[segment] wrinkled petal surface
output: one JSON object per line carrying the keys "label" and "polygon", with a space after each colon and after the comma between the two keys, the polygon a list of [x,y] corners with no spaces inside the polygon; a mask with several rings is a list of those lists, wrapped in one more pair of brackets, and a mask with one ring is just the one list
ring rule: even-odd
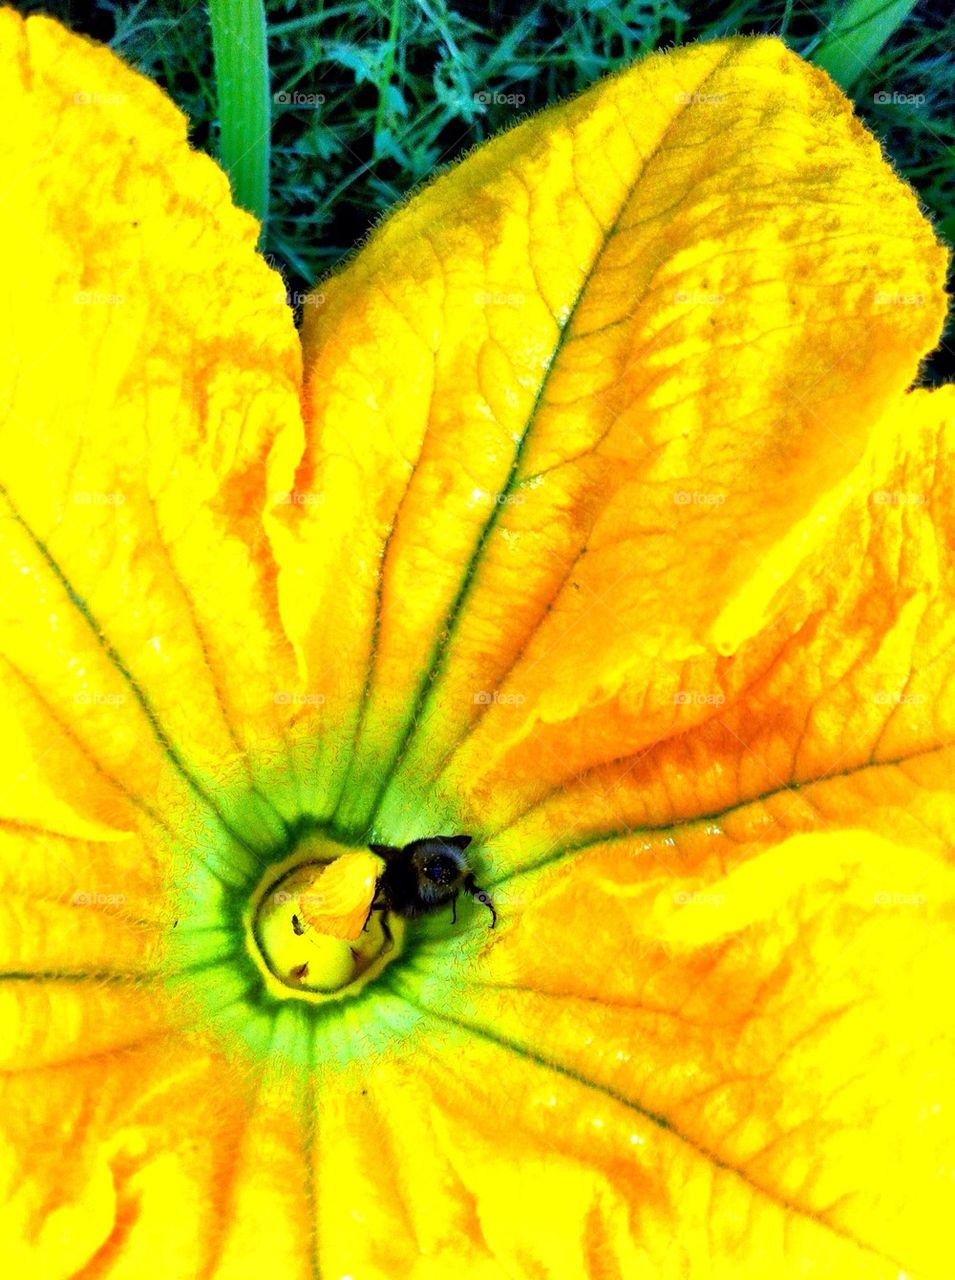
{"label": "wrinkled petal surface", "polygon": [[[948,1278],[954,1062],[947,992],[952,950],[955,393],[905,393],[941,326],[943,250],[837,89],[774,41],[731,40],[653,58],[496,139],[408,202],[306,310],[304,369],[281,282],[255,254],[256,224],[232,208],[224,175],[186,146],[185,121],[152,85],[52,22],[0,13],[3,178],[4,268],[0,640],[5,788],[0,789],[0,1271],[30,1280],[356,1276],[365,1280],[587,1276]],[[232,903],[248,892],[268,848],[318,817],[356,845],[464,830],[500,923],[472,904],[410,923],[390,963],[334,1015],[288,994],[270,1003],[250,966],[222,967]],[[375,888],[366,853],[336,864],[331,920],[353,931]],[[176,916],[191,892],[206,914]]]}
{"label": "wrinkled petal surface", "polygon": [[393,216],[349,267],[321,285],[322,305],[306,307],[306,401],[314,430],[294,484],[317,500],[274,512],[283,617],[343,736],[328,742],[324,801],[356,824],[409,822],[422,783],[471,735],[466,760],[483,764],[542,721],[576,762],[607,760],[664,732],[673,709],[657,697],[673,666],[711,651],[731,653],[776,616],[776,599],[847,499],[873,423],[906,387],[941,330],[945,255],[919,211],[833,83],[773,41],[735,40],[657,56],[490,142]]}

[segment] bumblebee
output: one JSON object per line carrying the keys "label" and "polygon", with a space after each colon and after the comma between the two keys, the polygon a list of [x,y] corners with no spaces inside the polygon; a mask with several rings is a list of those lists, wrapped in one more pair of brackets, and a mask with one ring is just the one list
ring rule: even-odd
{"label": "bumblebee", "polygon": [[385,862],[384,869],[378,879],[372,908],[411,918],[430,913],[450,902],[452,907],[452,922],[456,921],[456,901],[462,890],[491,911],[491,928],[496,926],[496,912],[488,894],[478,886],[464,856],[464,851],[471,843],[473,837],[466,835],[428,837],[415,840],[401,847],[370,843],[370,850]]}
{"label": "bumblebee", "polygon": [[306,867],[295,884],[295,891],[285,893],[291,908],[288,917],[294,936],[301,937],[311,930],[321,938],[355,942],[368,927],[374,911],[378,910],[381,929],[388,947],[394,942],[388,920],[390,912],[408,919],[431,913],[450,902],[452,909],[452,922],[456,921],[456,902],[463,891],[490,910],[492,928],[496,926],[496,911],[488,894],[476,882],[463,853],[473,838],[462,835],[421,838],[401,847],[378,844],[368,845],[369,852],[351,851],[321,867]]}

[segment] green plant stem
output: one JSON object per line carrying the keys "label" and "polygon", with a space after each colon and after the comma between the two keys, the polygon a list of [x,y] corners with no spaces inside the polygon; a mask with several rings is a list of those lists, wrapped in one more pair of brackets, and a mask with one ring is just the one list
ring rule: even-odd
{"label": "green plant stem", "polygon": [[236,203],[253,213],[264,224],[268,215],[271,108],[264,0],[209,0],[220,132],[219,159],[230,178]]}
{"label": "green plant stem", "polygon": [[848,0],[811,57],[811,61],[825,70],[846,92],[868,70],[883,47],[909,15],[918,0]]}
{"label": "green plant stem", "polygon": [[384,126],[386,115],[391,113],[388,103],[388,93],[394,69],[396,47],[401,14],[401,0],[393,0],[389,26],[389,32],[379,88],[379,97],[376,115],[374,136],[376,144]]}

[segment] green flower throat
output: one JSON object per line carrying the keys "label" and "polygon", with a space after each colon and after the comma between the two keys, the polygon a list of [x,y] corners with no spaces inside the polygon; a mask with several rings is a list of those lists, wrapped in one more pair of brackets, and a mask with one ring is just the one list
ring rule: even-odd
{"label": "green flower throat", "polygon": [[[453,892],[418,910],[396,911],[370,895],[352,937],[332,937],[309,926],[300,906],[322,872],[347,854],[366,853],[374,836],[386,835],[403,843],[422,834],[409,823],[407,832],[344,832],[333,824],[279,805],[280,787],[245,789],[226,798],[210,791],[177,830],[186,834],[175,840],[171,918],[162,964],[185,1019],[219,1038],[231,1051],[303,1067],[344,1066],[406,1041],[422,1017],[415,998],[425,984],[437,981],[449,997],[456,968],[472,962],[477,948],[486,940],[487,924],[479,926],[474,901],[494,910],[464,865],[458,880],[469,881],[460,907]],[[426,818],[432,830],[454,830],[453,819]],[[466,837],[455,837],[455,848],[467,843]]]}

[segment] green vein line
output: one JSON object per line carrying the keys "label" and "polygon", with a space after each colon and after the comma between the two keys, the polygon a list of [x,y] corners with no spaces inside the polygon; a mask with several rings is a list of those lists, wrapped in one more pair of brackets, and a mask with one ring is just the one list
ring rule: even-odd
{"label": "green vein line", "polygon": [[152,729],[155,737],[167,757],[199,799],[203,801],[218,820],[224,831],[256,859],[258,854],[230,825],[211,797],[189,771],[182,757],[167,735],[155,710],[118,651],[106,638],[104,631],[45,544],[35,533],[19,512],[6,488],[0,484],[0,492],[9,505],[12,516],[30,540],[86,623],[106,657],[121,675],[132,692]]}
{"label": "green vein line", "polygon": [[321,1280],[321,1274],[318,1258],[319,1242],[318,1235],[318,1193],[316,1173],[316,1146],[318,1121],[317,1094],[314,1075],[310,1072],[307,1077],[304,1103],[307,1109],[304,1126],[304,1149],[306,1194],[309,1211],[308,1234],[310,1245],[309,1256],[312,1280]]}
{"label": "green vein line", "polygon": [[387,984],[394,993],[425,1015],[502,1049],[602,1096],[645,1118],[673,1136],[714,1166],[738,1178],[748,1186],[782,1208],[798,1214],[866,1252],[895,1266],[901,1265],[898,1261],[820,1217],[811,1210],[777,1196],[753,1180],[741,1169],[719,1158],[714,1152],[699,1144],[668,1121],[665,1117],[642,1106],[609,1087],[587,1079],[576,1072],[513,1041],[479,1026],[436,1011],[417,1002],[388,979]]}
{"label": "green vein line", "polygon": [[0,972],[0,982],[44,983],[51,982],[62,982],[114,984],[135,984],[144,980],[154,980],[162,976],[160,971],[146,971],[139,973],[125,973],[113,971],[84,971],[47,970],[43,971],[14,971]]}
{"label": "green vein line", "polygon": [[[752,805],[763,803],[788,792],[798,795],[805,790],[836,779],[847,779],[870,770],[885,768],[898,768],[915,760],[951,748],[954,743],[941,743],[936,746],[910,756],[881,761],[869,761],[859,766],[799,782],[789,783],[739,801],[721,810],[661,824],[632,827],[609,828],[602,831],[592,832],[571,844],[559,845],[538,861],[509,871],[486,885],[489,890],[521,875],[528,874],[592,847],[621,839],[629,839],[692,828],[704,823],[716,821]],[[482,842],[488,845],[498,836],[520,822],[544,802],[540,802]]]}
{"label": "green vein line", "polygon": [[[507,506],[505,500],[494,503],[467,566],[458,592],[452,604],[431,655],[427,670],[422,678],[398,746],[385,770],[373,802],[370,820],[372,824],[383,802],[397,765],[415,734],[423,711],[433,691],[445,661],[466,601],[469,595],[489,541]],[[557,340],[532,405],[504,486],[500,493],[502,499],[508,497],[514,488],[525,449],[528,444],[546,393],[558,364],[560,355],[570,336],[578,311],[586,296],[590,284],[615,236],[651,161],[659,152],[676,122],[678,114],[665,131],[655,149],[644,158],[622,199],[618,213],[604,235],[598,250],[580,285],[572,305],[559,331]],[[704,75],[700,84],[705,86],[729,56],[728,52],[718,65]],[[380,573],[386,569],[383,561]]]}

